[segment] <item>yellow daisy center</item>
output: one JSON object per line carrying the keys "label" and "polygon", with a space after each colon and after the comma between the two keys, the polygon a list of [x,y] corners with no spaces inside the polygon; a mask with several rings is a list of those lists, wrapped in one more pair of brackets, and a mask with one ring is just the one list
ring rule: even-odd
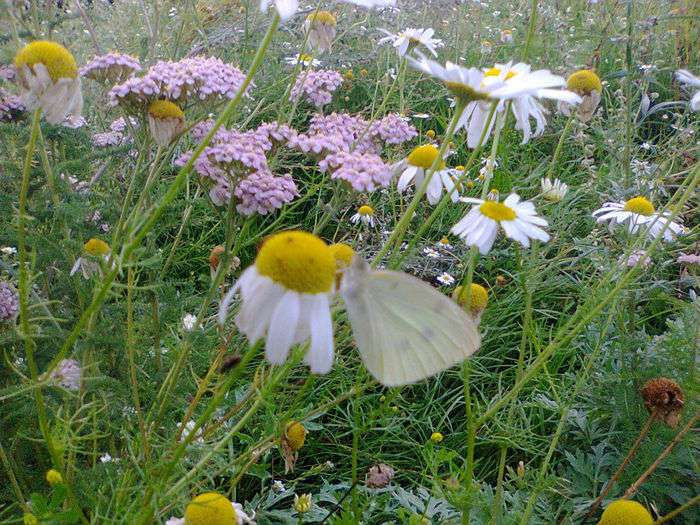
{"label": "yellow daisy center", "polygon": [[517,215],[513,209],[501,203],[493,201],[485,201],[479,208],[480,212],[487,217],[499,222],[502,221],[510,221],[515,219]]}
{"label": "yellow daisy center", "polygon": [[[501,68],[493,67],[485,71],[484,75],[488,77],[495,77],[499,76],[502,72]],[[505,76],[505,80],[507,80],[514,77],[517,73],[511,70],[507,72]]]}
{"label": "yellow daisy center", "polygon": [[644,506],[637,502],[628,500],[616,500],[607,507],[603,513],[600,520],[599,525],[651,525],[654,521],[650,514]]}
{"label": "yellow daisy center", "polygon": [[430,168],[438,154],[438,148],[431,144],[416,147],[409,155],[407,159],[409,164],[426,169]]}
{"label": "yellow daisy center", "polygon": [[448,245],[449,244],[449,240],[448,237],[444,236],[440,239],[439,243],[444,246]]}
{"label": "yellow daisy center", "polygon": [[346,244],[342,243],[337,243],[329,246],[329,247],[333,254],[336,264],[337,270],[343,270],[350,265],[355,254],[353,248]]}
{"label": "yellow daisy center", "polygon": [[73,79],[77,78],[78,72],[78,68],[75,60],[72,54],[64,47],[56,42],[48,41],[35,41],[30,43],[20,50],[15,57],[15,65],[19,70],[24,66],[28,66],[31,70],[34,65],[39,63],[43,64],[46,68],[52,80],[55,82],[62,78],[69,78]]}
{"label": "yellow daisy center", "polygon": [[434,139],[436,135],[436,134],[435,130],[431,129],[430,129],[426,131],[426,136],[431,139]]}
{"label": "yellow daisy center", "polygon": [[487,100],[489,99],[488,94],[480,92],[468,85],[460,82],[450,81],[443,81],[448,90],[455,96],[459,98],[463,101],[470,101]]}
{"label": "yellow daisy center", "polygon": [[649,216],[653,214],[655,210],[653,204],[649,200],[642,196],[638,196],[631,199],[626,202],[623,209],[626,211],[632,212],[640,215]]}
{"label": "yellow daisy center", "polygon": [[335,16],[331,12],[323,10],[310,14],[307,18],[307,21],[312,24],[316,23],[335,27],[337,22]]}
{"label": "yellow daisy center", "polygon": [[295,452],[301,449],[304,444],[307,432],[304,426],[300,423],[296,421],[288,423],[285,430],[285,438],[291,450]]}
{"label": "yellow daisy center", "polygon": [[[469,309],[472,313],[480,313],[486,308],[488,301],[488,292],[486,288],[476,283],[471,283],[471,289]],[[452,295],[461,306],[466,306],[467,295],[465,287],[459,286]]]}
{"label": "yellow daisy center", "polygon": [[235,525],[237,516],[232,504],[225,496],[215,492],[208,492],[196,496],[187,506],[185,512],[185,525]]}
{"label": "yellow daisy center", "polygon": [[336,262],[332,251],[326,243],[317,236],[301,231],[289,231],[273,235],[267,239],[262,246],[255,261],[258,272],[288,289],[302,293],[316,294],[330,291],[334,282],[336,270]]}
{"label": "yellow daisy center", "polygon": [[313,57],[311,55],[307,54],[300,54],[298,58],[298,61],[301,62],[311,62],[313,61]]}
{"label": "yellow daisy center", "polygon": [[374,210],[371,206],[367,205],[363,205],[358,209],[358,213],[361,215],[365,216],[374,214]]}
{"label": "yellow daisy center", "polygon": [[180,119],[184,118],[184,114],[181,108],[171,101],[165,100],[156,100],[149,105],[148,112],[152,117],[159,119]]}
{"label": "yellow daisy center", "polygon": [[602,92],[602,84],[600,79],[594,71],[590,70],[579,70],[570,75],[567,81],[567,89],[579,93],[587,94],[594,91]]}
{"label": "yellow daisy center", "polygon": [[89,255],[94,256],[102,256],[107,255],[110,251],[110,247],[106,242],[96,238],[92,238],[83,245],[83,251]]}

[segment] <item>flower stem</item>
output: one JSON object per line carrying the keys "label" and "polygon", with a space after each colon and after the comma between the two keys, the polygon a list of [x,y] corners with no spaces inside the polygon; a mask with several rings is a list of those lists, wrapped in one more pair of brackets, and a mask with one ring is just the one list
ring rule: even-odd
{"label": "flower stem", "polygon": [[576,118],[576,114],[573,110],[563,129],[549,165],[545,178],[551,179],[553,175],[559,158],[563,149],[564,142],[568,135],[572,125]]}

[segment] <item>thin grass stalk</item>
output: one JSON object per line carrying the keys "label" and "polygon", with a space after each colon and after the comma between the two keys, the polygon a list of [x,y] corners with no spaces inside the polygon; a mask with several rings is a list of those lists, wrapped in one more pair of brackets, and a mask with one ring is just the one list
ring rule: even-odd
{"label": "thin grass stalk", "polygon": [[675,517],[679,515],[693,506],[700,503],[700,493],[690,500],[676,509],[665,515],[654,522],[654,525],[659,525],[668,522]]}

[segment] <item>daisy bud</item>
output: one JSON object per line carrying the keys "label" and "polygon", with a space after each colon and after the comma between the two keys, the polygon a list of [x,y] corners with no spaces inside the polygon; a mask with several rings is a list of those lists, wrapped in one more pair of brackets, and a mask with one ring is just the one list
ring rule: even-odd
{"label": "daisy bud", "polygon": [[517,475],[521,478],[524,478],[525,474],[525,467],[524,463],[521,459],[518,463],[516,473],[517,471]]}
{"label": "daisy bud", "polygon": [[52,486],[63,484],[63,480],[62,475],[58,471],[54,469],[49,469],[46,474],[46,481]]}
{"label": "daisy bud", "polygon": [[156,100],[149,105],[148,112],[149,127],[151,132],[152,137],[158,146],[165,147],[169,145],[184,129],[184,114],[181,108],[172,102],[165,100]]}
{"label": "daisy bud", "polygon": [[496,282],[498,286],[505,286],[507,283],[507,278],[500,274],[496,276]]}
{"label": "daisy bud", "polygon": [[443,434],[439,432],[433,432],[431,435],[430,440],[434,443],[436,444],[442,442],[444,438]]}
{"label": "daisy bud", "polygon": [[655,412],[657,418],[662,420],[670,427],[676,427],[679,421],[680,415],[684,405],[684,395],[682,389],[675,381],[662,377],[658,377],[650,380],[646,382],[641,391],[645,406],[651,412]]}
{"label": "daisy bud", "polygon": [[366,68],[365,70],[364,68],[360,70],[360,76],[364,78],[368,76],[368,72]]}
{"label": "daisy bud", "polygon": [[312,500],[310,494],[304,494],[300,496],[295,494],[293,507],[296,512],[302,514],[306,513],[310,511],[312,506]]}
{"label": "daisy bud", "polygon": [[652,517],[644,506],[637,502],[633,501],[620,499],[613,502],[606,508],[601,517],[598,525],[652,525],[654,521]]}
{"label": "daisy bud", "polygon": [[354,77],[354,74],[352,70],[347,70],[344,74],[344,78],[349,81],[352,81]]}
{"label": "daisy bud", "polygon": [[387,465],[382,463],[379,463],[368,470],[365,481],[367,488],[384,488],[389,484],[395,475],[394,469]]}

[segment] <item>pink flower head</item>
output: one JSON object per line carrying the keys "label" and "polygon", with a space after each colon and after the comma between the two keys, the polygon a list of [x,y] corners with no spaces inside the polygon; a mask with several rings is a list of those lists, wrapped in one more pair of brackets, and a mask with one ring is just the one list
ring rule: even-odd
{"label": "pink flower head", "polygon": [[391,168],[383,162],[379,156],[371,153],[350,152],[339,152],[328,156],[319,163],[319,169],[323,172],[333,170],[331,178],[344,180],[350,184],[355,191],[362,192],[371,192],[380,187],[387,187],[390,183],[392,176]]}
{"label": "pink flower head", "polygon": [[333,92],[342,84],[343,80],[342,76],[337,71],[329,70],[308,70],[299,75],[291,91],[290,100],[295,101],[302,97],[306,99],[319,109],[331,102]]}
{"label": "pink flower head", "polygon": [[0,89],[0,122],[11,122],[19,119],[26,110],[26,107],[21,98],[17,96],[7,93]]}
{"label": "pink flower head", "polygon": [[17,75],[17,70],[13,64],[6,65],[2,64],[4,65],[0,65],[0,79],[5,81],[10,82],[14,81]]}
{"label": "pink flower head", "polygon": [[237,208],[238,212],[246,216],[256,213],[265,215],[292,201],[299,194],[291,175],[275,176],[267,170],[252,173],[240,182],[235,189],[234,195],[239,201]]}
{"label": "pink flower head", "polygon": [[254,133],[263,141],[270,143],[272,147],[288,143],[293,138],[297,136],[297,131],[285,124],[280,124],[276,121],[260,124]]}
{"label": "pink flower head", "polygon": [[289,141],[289,145],[298,149],[305,153],[310,153],[320,157],[333,153],[352,150],[362,152],[378,153],[379,150],[372,140],[369,131],[369,123],[360,117],[344,113],[333,113],[329,115],[313,115],[307,133],[296,136]]}
{"label": "pink flower head", "polygon": [[411,140],[418,135],[416,128],[410,124],[409,119],[401,116],[395,113],[392,113],[387,115],[380,120],[372,123],[369,129],[369,133],[372,138],[380,140],[388,144],[400,144]]}
{"label": "pink flower head", "polygon": [[99,56],[96,56],[84,66],[80,68],[79,72],[80,76],[104,83],[120,83],[142,70],[139,60],[133,56],[116,53],[111,53]]}
{"label": "pink flower head", "polygon": [[70,359],[64,359],[58,363],[57,367],[53,370],[50,376],[55,383],[68,390],[76,391],[80,389],[81,371],[80,365],[76,360]]}
{"label": "pink flower head", "polygon": [[0,281],[0,322],[15,320],[19,311],[19,295],[16,289],[9,282]]}
{"label": "pink flower head", "polygon": [[92,138],[93,145],[97,147],[101,147],[116,146],[120,145],[125,140],[125,136],[122,133],[111,131],[107,132],[94,134]]}
{"label": "pink flower head", "polygon": [[700,255],[696,254],[685,254],[682,253],[678,256],[677,261],[678,263],[692,265],[700,265]]}

